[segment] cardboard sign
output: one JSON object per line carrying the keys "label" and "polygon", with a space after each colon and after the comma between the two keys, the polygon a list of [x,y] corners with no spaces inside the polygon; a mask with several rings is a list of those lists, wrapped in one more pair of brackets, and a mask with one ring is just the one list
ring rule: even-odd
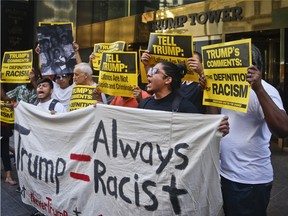
{"label": "cardboard sign", "polygon": [[10,108],[6,107],[4,107],[4,103],[5,105],[6,103],[5,101],[1,101],[0,104],[1,110],[0,108],[1,116],[1,122],[3,122],[9,124],[14,124],[14,110]]}
{"label": "cardboard sign", "polygon": [[138,85],[138,81],[137,74],[138,76],[137,56],[137,52],[102,52],[102,58],[100,68],[100,72],[98,84],[99,89],[104,93],[110,95],[116,96],[133,97],[133,88]]}
{"label": "cardboard sign", "polygon": [[72,93],[70,102],[69,106],[68,111],[71,111],[86,107],[92,105],[96,102],[96,99],[93,94],[93,90],[97,89],[96,88],[96,86],[82,85],[75,85],[72,90]]}
{"label": "cardboard sign", "polygon": [[252,64],[251,43],[251,39],[246,39],[207,46],[202,46],[202,52],[204,71],[207,82],[207,87],[205,92],[204,90],[203,104],[230,109],[242,112],[247,112],[249,98],[250,96],[250,88],[249,84],[246,80],[247,68]]}
{"label": "cardboard sign", "polygon": [[23,51],[18,51],[4,52],[4,55],[2,61],[1,78],[0,82],[3,83],[30,83],[29,77],[30,73],[32,70],[32,64],[33,60],[32,49],[31,50]]}
{"label": "cardboard sign", "polygon": [[160,62],[164,60],[177,64],[182,63],[186,64],[188,71],[183,80],[192,81],[198,81],[198,75],[195,71],[190,71],[187,63],[187,59],[193,56],[193,35],[182,35],[168,34],[154,33],[150,33],[150,36],[148,46],[148,50],[151,57],[149,64],[153,66]]}
{"label": "cardboard sign", "polygon": [[93,70],[99,71],[100,69],[101,61],[102,57],[102,53],[106,51],[107,52],[123,51],[125,46],[125,42],[123,41],[117,41],[113,43],[98,43],[94,44],[94,54],[95,58],[92,60]]}

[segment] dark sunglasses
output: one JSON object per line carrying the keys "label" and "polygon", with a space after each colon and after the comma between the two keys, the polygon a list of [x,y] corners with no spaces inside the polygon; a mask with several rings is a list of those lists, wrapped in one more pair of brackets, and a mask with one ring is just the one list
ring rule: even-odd
{"label": "dark sunglasses", "polygon": [[58,80],[60,80],[62,78],[63,79],[68,77],[68,75],[67,74],[63,74],[61,75],[57,75],[55,79]]}

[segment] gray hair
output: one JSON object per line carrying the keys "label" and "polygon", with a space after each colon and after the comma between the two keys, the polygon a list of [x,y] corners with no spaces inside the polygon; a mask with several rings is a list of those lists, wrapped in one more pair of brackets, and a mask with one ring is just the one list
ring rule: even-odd
{"label": "gray hair", "polygon": [[74,70],[78,69],[78,70],[91,76],[93,73],[92,69],[89,63],[81,62],[83,63],[79,63],[75,65]]}

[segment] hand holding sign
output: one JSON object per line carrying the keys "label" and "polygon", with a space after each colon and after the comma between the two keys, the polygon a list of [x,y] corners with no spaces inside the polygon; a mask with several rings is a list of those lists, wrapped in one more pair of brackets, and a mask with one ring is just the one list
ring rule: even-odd
{"label": "hand holding sign", "polygon": [[263,88],[262,83],[261,85],[262,74],[256,66],[252,65],[253,66],[249,66],[247,72],[248,72],[247,75],[247,80],[251,86],[251,88],[255,91],[259,90],[259,89]]}
{"label": "hand holding sign", "polygon": [[103,103],[103,102],[100,89],[97,87],[97,88],[93,90],[92,95],[94,99],[94,96],[97,101],[98,104],[99,102],[102,103]]}
{"label": "hand holding sign", "polygon": [[247,69],[252,63],[251,54],[251,39],[245,39],[241,40],[223,43],[205,46],[202,47],[203,59],[203,65],[205,72],[205,77],[207,81],[207,87],[205,88],[203,102],[204,105],[213,106],[234,110],[242,112],[247,112],[248,102],[250,95],[250,89],[246,79]]}
{"label": "hand holding sign", "polygon": [[141,61],[144,65],[146,68],[149,64],[149,62],[151,58],[151,55],[150,55],[148,50],[146,50],[142,55],[141,57]]}
{"label": "hand holding sign", "polygon": [[140,87],[136,86],[138,87],[133,88],[133,95],[135,99],[136,99],[138,103],[143,99],[142,95],[142,91]]}
{"label": "hand holding sign", "polygon": [[203,68],[202,65],[200,58],[200,56],[194,53],[194,56],[189,58],[188,57],[187,64],[188,65],[190,70],[193,71],[197,72],[199,75],[204,74]]}

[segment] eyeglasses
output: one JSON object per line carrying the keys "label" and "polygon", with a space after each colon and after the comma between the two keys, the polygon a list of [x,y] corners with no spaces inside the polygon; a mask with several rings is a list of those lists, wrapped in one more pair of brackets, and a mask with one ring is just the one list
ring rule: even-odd
{"label": "eyeglasses", "polygon": [[163,74],[166,79],[168,76],[167,74],[160,72],[159,73],[159,69],[154,67],[152,67],[148,69],[148,74],[151,75],[159,74]]}
{"label": "eyeglasses", "polygon": [[58,75],[56,76],[56,80],[60,80],[62,78],[63,79],[68,77],[68,75],[66,74],[61,74],[63,75]]}

